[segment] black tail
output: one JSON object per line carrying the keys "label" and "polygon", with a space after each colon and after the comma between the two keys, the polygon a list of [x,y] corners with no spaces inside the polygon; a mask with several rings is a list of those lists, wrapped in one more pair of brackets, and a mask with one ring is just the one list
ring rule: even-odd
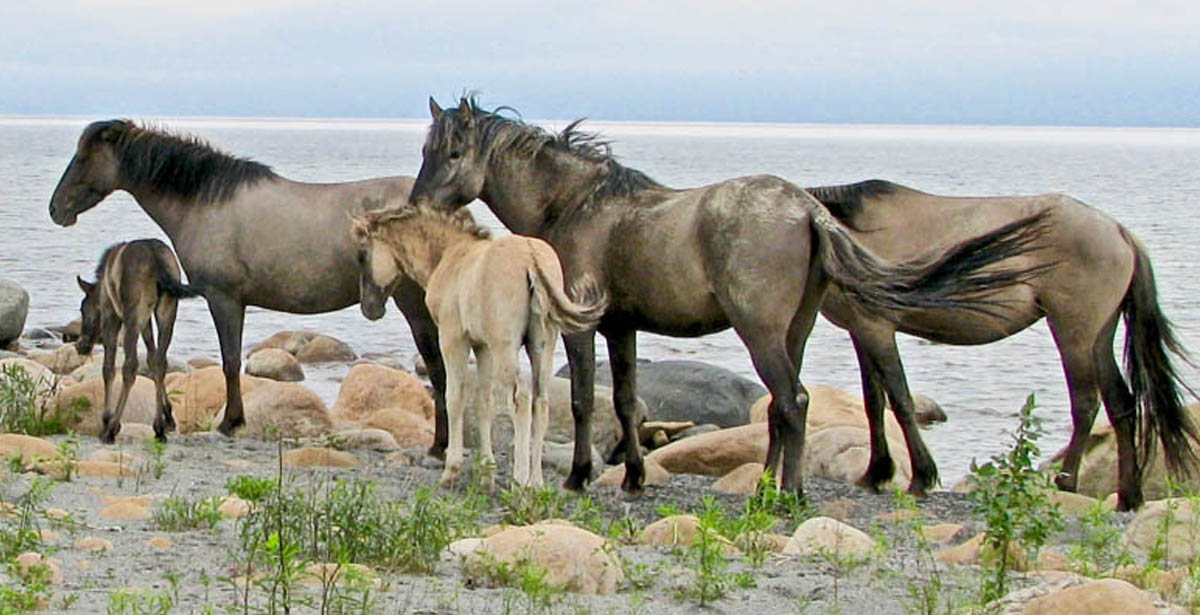
{"label": "black tail", "polygon": [[155,266],[157,273],[157,283],[160,290],[177,299],[183,299],[196,297],[200,295],[200,289],[183,283],[163,259],[168,258],[174,259],[173,253],[169,253],[165,255],[160,252],[155,251]]}
{"label": "black tail", "polygon": [[1197,439],[1197,432],[1184,405],[1182,392],[1186,391],[1196,398],[1196,393],[1182,381],[1168,355],[1173,354],[1190,363],[1187,352],[1175,336],[1170,322],[1160,310],[1151,262],[1142,243],[1121,227],[1121,234],[1135,250],[1135,269],[1122,309],[1126,332],[1125,359],[1126,371],[1139,420],[1139,468],[1144,472],[1152,458],[1156,434],[1163,447],[1166,467],[1174,475],[1187,477],[1196,469],[1198,460],[1190,444]]}
{"label": "black tail", "polygon": [[815,207],[812,217],[814,228],[818,236],[818,248],[825,273],[845,291],[869,308],[888,318],[897,317],[887,312],[930,308],[971,310],[1004,318],[997,300],[987,298],[992,291],[1015,284],[1027,282],[1056,263],[1048,262],[1025,268],[994,268],[982,271],[989,266],[1037,249],[1036,241],[1046,233],[1049,210],[1022,218],[979,236],[965,241],[940,254],[934,254],[898,264],[884,264],[853,239],[823,207]]}

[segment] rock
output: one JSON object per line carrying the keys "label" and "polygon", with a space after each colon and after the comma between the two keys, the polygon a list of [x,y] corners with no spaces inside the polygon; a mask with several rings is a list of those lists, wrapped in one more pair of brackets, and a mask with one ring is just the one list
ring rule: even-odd
{"label": "rock", "polygon": [[[639,360],[637,366],[637,394],[647,404],[647,419],[666,421],[692,421],[696,423],[711,423],[723,427],[739,426],[749,422],[749,407],[766,392],[762,385],[723,368],[700,362],[680,360],[650,362]],[[595,383],[612,386],[611,369],[607,362],[597,362]],[[557,375],[569,378],[569,369],[564,366]]]}
{"label": "rock", "polygon": [[[244,415],[246,420],[246,427],[237,431],[236,436],[270,440],[281,436],[287,438],[310,438],[330,433],[334,426],[324,402],[316,394],[299,384],[264,380],[263,384],[256,386],[252,391],[243,394]],[[218,423],[223,419],[223,412],[213,420]]]}
{"label": "rock", "polygon": [[[699,519],[693,515],[672,515],[659,520],[645,527],[639,536],[639,541],[643,544],[672,548],[679,547],[689,547],[694,543],[699,532]],[[724,537],[717,534],[716,538],[722,545],[722,552],[727,556],[734,556],[739,554],[737,548]]]}
{"label": "rock", "polygon": [[[233,495],[228,495],[223,497],[218,507],[218,511],[224,518],[233,519],[241,518],[249,514],[253,508],[250,502]],[[287,465],[286,458],[284,464]]]}
{"label": "rock", "polygon": [[[179,433],[184,434],[200,431],[210,431],[219,421],[216,417],[226,404],[225,380],[222,370],[218,365],[194,370],[188,373],[176,373],[166,375],[165,383],[173,408],[173,413]],[[267,379],[242,374],[239,379],[244,403],[247,396],[261,386],[275,382]]]}
{"label": "rock", "polygon": [[515,567],[522,561],[546,571],[545,582],[552,586],[583,594],[613,594],[624,577],[620,562],[610,544],[602,537],[574,526],[551,523],[541,523],[533,525],[506,529],[484,539],[478,549],[466,559],[466,574],[479,585],[487,581],[488,560]]}
{"label": "rock", "polygon": [[1161,545],[1168,561],[1178,564],[1191,563],[1200,552],[1200,521],[1188,498],[1171,498],[1146,503],[1127,527],[1124,536],[1126,544],[1136,553],[1147,555],[1159,542],[1161,530],[1166,523],[1165,544]]}
{"label": "rock", "polygon": [[843,497],[821,502],[817,507],[818,516],[823,516],[832,518],[839,521],[844,521],[850,518],[855,511],[862,507],[861,503],[851,499]]}
{"label": "rock", "polygon": [[[102,378],[103,359],[104,355],[102,351],[95,354],[89,355],[84,363],[69,373],[70,377],[77,381]],[[149,361],[146,355],[144,347],[139,345],[137,371],[138,375],[153,379],[153,372]],[[171,357],[167,357],[166,374],[190,371],[190,367]],[[124,361],[124,352],[118,348],[114,361],[115,369],[114,375],[120,375]]]}
{"label": "rock", "polygon": [[669,440],[675,439],[676,435],[681,432],[695,427],[695,423],[691,421],[645,421],[638,428],[638,434],[639,442],[647,446],[658,434],[662,434]]}
{"label": "rock", "polygon": [[70,513],[64,509],[53,507],[51,508],[47,508],[44,513],[48,519],[57,520],[61,520],[70,517]]}
{"label": "rock", "polygon": [[829,517],[814,517],[800,524],[783,550],[783,554],[807,557],[832,557],[841,560],[863,560],[870,556],[875,547],[875,541],[862,531]]}
{"label": "rock", "polygon": [[30,353],[29,358],[45,366],[56,374],[67,375],[88,362],[89,357],[80,355],[73,344],[67,344],[50,351]]}
{"label": "rock", "polygon": [[99,511],[99,517],[106,520],[123,521],[132,521],[148,519],[151,515],[147,507],[138,505],[137,503],[128,501],[121,501],[109,505]]}
{"label": "rock", "polygon": [[1084,515],[1097,506],[1099,502],[1097,499],[1080,494],[1056,490],[1048,491],[1048,499],[1053,503],[1057,503],[1062,514],[1067,517],[1079,517]]}
{"label": "rock", "polygon": [[712,485],[712,489],[722,493],[741,495],[746,495],[755,493],[765,469],[762,463],[752,462],[738,467],[726,474]]}
{"label": "rock", "polygon": [[29,310],[29,295],[27,291],[14,281],[0,278],[0,347],[4,347],[21,336]]}
{"label": "rock", "polygon": [[245,372],[249,375],[272,379],[277,381],[292,382],[304,381],[305,377],[299,361],[292,355],[280,349],[274,348],[265,348],[250,355],[246,361]]}
{"label": "rock", "polygon": [[156,536],[147,540],[147,545],[156,550],[167,550],[174,546],[174,543],[168,538],[160,536]]}
{"label": "rock", "polygon": [[912,394],[915,407],[916,422],[922,426],[928,426],[937,423],[947,422],[948,418],[945,412],[935,400],[923,394],[917,393]]}
{"label": "rock", "polygon": [[293,467],[355,467],[359,465],[357,458],[349,453],[328,448],[310,447],[303,447],[287,451],[283,455],[282,462],[284,466]]}
{"label": "rock", "polygon": [[[803,466],[805,475],[819,477],[852,484],[864,475],[870,458],[869,432],[866,428],[842,425],[832,425],[821,428],[811,428],[806,437]],[[897,441],[888,437],[888,446],[895,463],[896,470],[890,483],[893,488],[906,489],[911,481],[911,466],[903,440]]]}
{"label": "rock", "polygon": [[464,538],[452,542],[447,548],[443,555],[443,559],[462,559],[476,552],[483,544],[483,538]]}
{"label": "rock", "polygon": [[46,327],[48,330],[59,335],[63,343],[71,343],[79,339],[81,335],[82,321],[81,317],[77,317],[65,325],[53,326]]}
{"label": "rock", "polygon": [[[398,370],[404,370],[404,366],[402,361],[393,355],[380,353],[364,353],[355,364],[366,363],[371,363]],[[421,374],[415,370],[413,371],[419,376],[428,374]]]}
{"label": "rock", "polygon": [[22,434],[6,433],[0,433],[0,459],[8,459],[13,457],[20,456],[23,464],[27,465],[39,459],[44,460],[55,459],[59,458],[59,452],[55,444],[47,440]]}
{"label": "rock", "polygon": [[353,587],[365,586],[378,589],[382,585],[378,575],[370,568],[361,564],[321,563],[315,563],[309,565],[305,570],[306,574],[301,577],[301,583],[322,586],[345,585]]}
{"label": "rock", "polygon": [[[104,407],[104,384],[102,378],[93,378],[65,388],[57,395],[57,403],[64,405],[73,400],[81,397],[88,400],[89,410],[74,427],[79,433],[91,436],[98,436],[101,430]],[[143,376],[137,376],[126,403],[121,423],[128,422],[152,424],[156,413],[156,391],[154,382]],[[112,381],[112,404],[115,410],[123,379],[118,369]]]}
{"label": "rock", "polygon": [[1125,581],[1114,579],[1105,579],[1062,590],[1036,599],[1029,603],[1023,611],[1023,615],[1156,615],[1158,611],[1151,600],[1140,590]]}
{"label": "rock", "polygon": [[0,359],[0,374],[6,373],[21,374],[33,383],[35,401],[38,405],[53,403],[56,392],[56,383],[60,382],[60,377],[41,364],[23,357]]}
{"label": "rock", "polygon": [[722,476],[747,463],[762,463],[766,456],[767,442],[767,426],[762,422],[730,428],[677,441],[651,452],[645,459],[655,461],[671,474],[698,474],[710,476]]}
{"label": "rock", "polygon": [[[940,563],[966,565],[979,563],[982,555],[984,542],[984,534],[980,533],[960,545],[940,550],[934,553],[934,560]],[[1008,548],[1009,553],[1010,569],[1017,571],[1025,571],[1029,569],[1028,561],[1022,549],[1014,543],[1009,543]]]}
{"label": "rock", "polygon": [[107,539],[93,536],[88,536],[77,541],[74,545],[76,549],[93,552],[104,552],[113,549],[113,543]]}
{"label": "rock", "polygon": [[357,356],[349,346],[343,342],[329,336],[309,331],[281,331],[254,345],[250,351],[251,355],[265,348],[279,348],[293,355],[302,363],[333,362],[346,362],[355,360]]}
{"label": "rock", "polygon": [[392,436],[393,440],[399,448],[428,448],[433,444],[434,436],[434,426],[432,422],[401,408],[383,408],[370,414],[363,423],[368,428],[383,430]]}
{"label": "rock", "polygon": [[1073,568],[1071,561],[1067,556],[1059,551],[1051,549],[1044,549],[1039,552],[1034,566],[1036,570],[1047,571],[1071,571]]}
{"label": "rock", "polygon": [[[645,476],[644,487],[667,485],[671,478],[671,474],[655,461],[646,459],[644,463]],[[625,464],[619,464],[604,471],[593,483],[596,487],[610,487],[619,488],[625,477]],[[569,463],[566,469],[570,469]]]}
{"label": "rock", "polygon": [[33,578],[33,570],[45,567],[47,579],[51,585],[62,585],[64,581],[60,565],[54,559],[44,558],[41,554],[34,552],[24,552],[16,557],[17,573],[26,580]]}
{"label": "rock", "polygon": [[[610,459],[621,439],[622,431],[612,403],[612,389],[606,386],[596,385],[594,389],[594,408],[591,425],[591,436],[592,444],[604,459]],[[574,443],[574,418],[571,410],[570,385],[569,380],[555,377],[550,380],[550,420],[546,436],[547,440],[565,443]],[[645,405],[639,396],[636,403],[640,417],[645,418]]]}
{"label": "rock", "polygon": [[194,357],[187,360],[186,364],[193,369],[201,369],[211,367],[218,367],[221,365],[219,361],[206,357]]}
{"label": "rock", "polygon": [[720,430],[721,428],[715,424],[706,423],[682,430],[674,434],[671,438],[672,442],[691,437]]}
{"label": "rock", "polygon": [[[547,440],[543,442],[543,471],[554,471],[564,476],[568,475],[573,465],[574,447],[573,443],[560,443]],[[593,464],[593,477],[599,476],[600,471],[605,469],[605,463],[594,445],[591,449]],[[622,463],[622,470],[616,484],[624,477]],[[661,477],[664,482],[670,477]]]}
{"label": "rock", "polygon": [[109,461],[87,460],[77,462],[75,469],[75,473],[81,477],[96,478],[114,478],[133,477],[137,476],[137,471],[133,468]]}
{"label": "rock", "polygon": [[961,535],[964,529],[963,524],[953,523],[941,523],[922,527],[921,526],[920,531],[929,542],[937,544],[943,544],[951,542]]}
{"label": "rock", "polygon": [[434,403],[424,384],[414,376],[404,371],[370,363],[353,366],[343,380],[332,414],[338,421],[361,422],[377,411],[386,408],[400,409],[429,421],[434,420]]}
{"label": "rock", "polygon": [[[1104,413],[1100,413],[1085,444],[1083,457],[1078,475],[1077,492],[1094,498],[1103,498],[1118,491],[1117,469],[1118,465],[1115,434]],[[1152,500],[1167,497],[1170,492],[1167,488],[1167,476],[1160,443],[1156,448],[1153,458],[1144,468],[1143,488],[1145,499]],[[1194,473],[1190,479],[1178,478],[1178,490],[1200,490],[1200,473]],[[1200,402],[1196,402],[1185,407],[1193,424],[1200,424]],[[1044,467],[1061,460],[1066,451],[1065,446],[1041,466]]]}
{"label": "rock", "polygon": [[146,441],[154,438],[155,434],[152,426],[148,424],[136,422],[130,422],[123,418],[121,425],[121,429],[118,433],[117,438],[117,443],[123,445],[140,445]]}
{"label": "rock", "polygon": [[365,449],[383,452],[391,452],[401,449],[392,433],[378,428],[360,428],[339,431],[330,436],[338,448]]}

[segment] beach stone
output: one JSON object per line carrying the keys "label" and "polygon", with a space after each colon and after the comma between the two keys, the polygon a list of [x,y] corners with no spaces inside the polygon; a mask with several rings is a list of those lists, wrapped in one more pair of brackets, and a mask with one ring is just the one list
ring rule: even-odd
{"label": "beach stone", "polygon": [[729,428],[676,441],[649,453],[645,459],[655,461],[671,474],[697,474],[711,476],[722,476],[747,463],[760,463],[765,459],[768,440],[766,423],[753,423],[737,427]]}
{"label": "beach stone", "polygon": [[38,533],[40,540],[44,543],[52,542],[56,542],[60,537],[59,533],[55,531],[47,529],[39,529]]}
{"label": "beach stone", "polygon": [[941,523],[921,527],[919,531],[922,533],[926,540],[932,543],[941,544],[949,543],[961,535],[964,529],[963,524],[953,523]]}
{"label": "beach stone", "polygon": [[1067,517],[1079,517],[1085,515],[1097,505],[1100,501],[1095,498],[1080,494],[1056,490],[1052,490],[1047,493],[1048,499],[1059,506],[1060,512]]}
{"label": "beach stone", "polygon": [[[685,514],[669,516],[650,524],[644,528],[639,536],[639,540],[642,544],[672,548],[677,547],[688,547],[694,543],[699,533],[699,520],[695,515]],[[722,546],[722,552],[727,556],[739,555],[738,549],[726,538],[719,535],[715,537]]]}
{"label": "beach stone", "polygon": [[1071,571],[1073,567],[1072,563],[1068,557],[1060,551],[1052,549],[1045,549],[1038,552],[1034,568],[1041,571]]}
{"label": "beach stone", "polygon": [[356,457],[350,453],[333,449],[317,447],[303,447],[286,451],[283,455],[282,462],[284,466],[293,467],[357,467],[359,463]]}
{"label": "beach stone", "polygon": [[55,507],[45,509],[44,515],[49,519],[58,520],[70,517],[70,513],[63,509]]}
{"label": "beach stone", "polygon": [[545,522],[534,525],[509,528],[486,538],[475,552],[466,558],[465,568],[468,577],[478,584],[486,582],[487,560],[514,566],[524,561],[547,572],[545,581],[552,586],[583,594],[613,594],[624,579],[622,567],[613,547],[602,537],[574,526]]}
{"label": "beach stone", "polygon": [[173,547],[174,543],[168,538],[161,536],[156,536],[147,540],[147,545],[156,550],[162,551],[163,550],[167,550]]}
{"label": "beach stone", "polygon": [[111,478],[134,477],[137,475],[137,471],[130,467],[123,466],[122,464],[109,461],[91,460],[85,460],[77,462],[75,472],[79,477],[96,478]]}
{"label": "beach stone", "polygon": [[712,489],[722,493],[741,495],[753,494],[757,491],[758,485],[765,470],[763,463],[753,462],[742,465],[726,474],[712,485]]}
{"label": "beach stone", "polygon": [[929,426],[935,423],[940,423],[948,421],[948,416],[938,403],[934,400],[926,395],[919,393],[912,393],[913,400],[915,408],[915,418],[917,423],[922,426]]}
{"label": "beach stone", "polygon": [[[404,371],[404,364],[400,359],[390,354],[371,352],[363,354],[354,364],[371,363],[399,370]],[[416,374],[419,376],[422,374]]]}
{"label": "beach stone", "polygon": [[222,364],[218,361],[208,357],[194,357],[187,360],[185,364],[194,369],[201,369],[211,367],[218,367]]}
{"label": "beach stone", "polygon": [[29,294],[22,286],[11,280],[0,278],[0,348],[19,338],[23,332],[29,308]]}
{"label": "beach stone", "polygon": [[292,355],[283,350],[275,348],[264,348],[250,355],[246,361],[245,372],[249,375],[272,379],[277,381],[292,382],[304,381],[305,377],[303,370],[299,361]]}
{"label": "beach stone", "polygon": [[674,434],[671,438],[672,442],[694,436],[717,431],[721,429],[719,426],[711,424],[701,424],[681,431]]}
{"label": "beach stone", "polygon": [[387,408],[400,409],[428,421],[434,420],[434,402],[424,384],[415,376],[405,371],[370,363],[354,365],[343,379],[337,400],[334,405],[333,415],[338,421],[361,422],[379,410]]}
{"label": "beach stone", "polygon": [[15,371],[18,366],[34,384],[34,398],[36,403],[40,405],[44,404],[48,405],[54,403],[57,391],[55,385],[59,380],[59,376],[41,364],[22,356],[0,359],[0,371]]}
{"label": "beach stone", "polygon": [[[173,406],[173,414],[180,434],[211,430],[219,422],[216,417],[226,405],[226,396],[224,375],[220,366],[213,366],[193,370],[192,372],[168,374],[165,379],[165,384]],[[242,374],[239,379],[244,403],[247,396],[261,386],[275,382],[271,380]]]}
{"label": "beach stone", "polygon": [[80,550],[94,552],[104,552],[113,549],[113,543],[107,539],[93,536],[87,536],[75,542],[74,547]]}
{"label": "beach stone", "polygon": [[[58,394],[57,403],[64,405],[77,398],[86,398],[89,404],[89,410],[74,427],[77,432],[90,436],[96,436],[101,432],[104,409],[104,384],[102,378],[92,378],[67,387]],[[136,376],[134,384],[130,391],[122,418],[122,423],[129,422],[152,424],[156,414],[156,389],[153,381],[143,376]],[[114,409],[124,380],[118,368],[118,373],[114,374],[112,386],[112,402]]]}
{"label": "beach stone", "polygon": [[81,336],[82,322],[81,317],[76,317],[65,325],[58,325],[45,327],[50,331],[59,335],[64,344],[75,342]]}
{"label": "beach stone", "polygon": [[[224,518],[235,519],[241,518],[249,514],[252,508],[252,504],[248,501],[232,495],[228,495],[223,497],[218,507],[218,511]],[[287,465],[287,459],[283,462]]]}
{"label": "beach stone", "polygon": [[852,514],[862,506],[861,503],[849,498],[844,497],[840,497],[835,499],[821,502],[817,507],[818,516],[824,516],[832,518],[839,521],[844,521],[852,516]]}
{"label": "beach stone", "polygon": [[1127,582],[1116,579],[1105,579],[1061,590],[1036,599],[1029,603],[1022,612],[1023,615],[1156,615],[1158,611],[1151,600],[1143,592]]}
{"label": "beach stone", "polygon": [[68,375],[89,361],[89,356],[80,355],[73,344],[65,344],[51,351],[31,352],[29,358],[41,364],[57,374],[62,375]]}
{"label": "beach stone", "polygon": [[55,444],[47,440],[22,434],[6,433],[0,433],[0,459],[8,459],[13,457],[20,456],[23,464],[28,464],[40,459],[46,460],[59,458],[59,452]]}
{"label": "beach stone", "polygon": [[[721,367],[701,362],[684,360],[651,361],[639,360],[637,364],[637,393],[647,406],[646,420],[671,421],[692,421],[697,424],[710,423],[723,427],[739,426],[749,422],[749,407],[767,391],[762,385]],[[612,387],[611,371],[608,362],[597,362],[595,383]],[[569,379],[569,367],[563,367],[556,375]]]}
{"label": "beach stone", "polygon": [[329,336],[310,331],[280,331],[265,339],[252,347],[250,351],[251,355],[265,348],[276,348],[281,349],[293,355],[302,363],[333,362],[346,362],[356,360],[357,356],[351,348],[345,343]]}
{"label": "beach stone", "polygon": [[155,438],[153,427],[149,424],[137,422],[131,422],[123,418],[121,424],[121,428],[117,436],[117,443],[123,445],[139,445],[151,439]]}
{"label": "beach stone", "polygon": [[[613,392],[608,386],[596,385],[594,389],[594,408],[591,425],[591,442],[604,460],[611,459],[615,450],[621,439],[622,430],[613,405]],[[570,380],[556,377],[550,379],[549,393],[550,401],[550,419],[546,435],[547,440],[565,443],[574,443],[574,419],[571,409]],[[645,405],[639,395],[635,403],[640,417],[645,418]]]}
{"label": "beach stone", "polygon": [[[935,562],[960,565],[968,565],[980,563],[984,544],[984,533],[979,533],[962,544],[937,551],[934,554]],[[1029,565],[1023,550],[1015,543],[1008,543],[1010,569],[1017,571],[1025,571],[1029,569]]]}
{"label": "beach stone", "polygon": [[[568,475],[573,465],[574,443],[560,443],[547,440],[543,442],[543,471],[555,471],[564,476]],[[592,478],[596,478],[601,475],[602,470],[607,472],[605,462],[594,445],[591,449],[593,463]],[[622,470],[617,485],[624,475]],[[662,480],[669,479],[669,475]],[[623,468],[623,464],[619,467]]]}
{"label": "beach stone", "polygon": [[434,436],[434,426],[432,422],[403,408],[393,407],[376,410],[370,414],[362,424],[367,428],[383,430],[389,434],[399,448],[428,448],[433,444]]}
{"label": "beach stone", "polygon": [[151,516],[148,508],[131,501],[121,501],[108,505],[99,511],[99,517],[106,520],[121,521],[134,521],[147,519]]}
{"label": "beach stone", "polygon": [[[645,475],[643,483],[645,487],[666,485],[670,480],[672,475],[664,469],[656,461],[645,459],[644,464]],[[593,483],[596,487],[609,487],[620,488],[625,476],[625,467],[623,463],[606,469]],[[566,469],[569,470],[571,464],[567,463]]]}
{"label": "beach stone", "polygon": [[[102,378],[103,358],[105,354],[101,351],[87,356],[84,363],[68,374],[73,380],[80,381]],[[149,378],[153,378],[153,372],[144,347],[139,345],[138,352],[137,374]],[[188,365],[168,356],[166,373],[174,373],[191,371]],[[124,352],[118,348],[114,362],[116,374],[120,374],[124,360]]]}
{"label": "beach stone", "polygon": [[1165,542],[1162,546],[1165,550],[1166,560],[1176,564],[1191,563],[1200,551],[1200,519],[1187,498],[1172,498],[1147,502],[1127,526],[1124,536],[1126,544],[1136,553],[1147,556],[1158,541],[1165,520],[1169,519]]}
{"label": "beach stone", "polygon": [[[266,380],[249,392],[242,394],[246,427],[235,432],[238,437],[272,440],[280,436],[288,438],[308,438],[330,433],[333,429],[333,423],[324,402],[316,394],[299,384]],[[224,414],[223,410],[214,421],[221,422]]]}
{"label": "beach stone", "polygon": [[[301,583],[309,585],[335,585],[360,583],[376,589],[381,587],[381,582],[377,574],[369,567],[364,565],[351,563],[347,564],[335,563],[315,563],[305,567],[305,574],[301,578]],[[351,578],[355,579],[354,583],[349,582]]]}
{"label": "beach stone", "polygon": [[23,578],[27,580],[31,579],[33,575],[32,571],[37,568],[41,567],[45,567],[48,572],[48,580],[50,584],[55,586],[62,585],[64,580],[60,564],[55,560],[43,557],[41,554],[34,552],[23,552],[14,559],[17,566],[17,573]]}
{"label": "beach stone", "polygon": [[842,559],[862,560],[868,558],[875,547],[875,541],[862,531],[849,525],[828,517],[814,517],[800,524],[783,550],[783,554],[810,557],[826,554]]}
{"label": "beach stone", "polygon": [[392,434],[385,430],[377,428],[356,428],[336,432],[331,436],[339,448],[360,449],[365,449],[383,452],[397,451],[401,448]]}
{"label": "beach stone", "polygon": [[457,540],[451,543],[443,554],[443,559],[462,559],[476,552],[483,544],[483,538],[474,537],[472,538],[465,538]]}
{"label": "beach stone", "polygon": [[[870,434],[866,428],[846,425],[829,425],[811,429],[806,435],[803,466],[806,475],[852,484],[865,474],[870,458]],[[906,489],[911,481],[911,464],[903,440],[897,441],[888,437],[888,446],[894,461],[896,470],[889,485],[899,489]]]}

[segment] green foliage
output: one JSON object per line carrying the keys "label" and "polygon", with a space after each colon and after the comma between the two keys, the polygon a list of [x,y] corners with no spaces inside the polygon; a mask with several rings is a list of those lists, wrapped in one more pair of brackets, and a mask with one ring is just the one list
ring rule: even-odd
{"label": "green foliage", "polygon": [[37,611],[50,601],[49,570],[44,565],[21,571],[15,562],[16,556],[27,551],[43,551],[38,524],[45,503],[53,486],[52,482],[36,477],[25,492],[10,501],[4,494],[0,492],[0,560],[3,564],[7,576],[15,581],[0,588],[0,615],[13,615]]}
{"label": "green foliage", "polygon": [[1020,417],[1012,448],[1005,454],[994,456],[990,463],[980,466],[972,462],[970,481],[973,488],[971,495],[975,512],[986,524],[983,550],[985,557],[980,599],[985,605],[1006,594],[1008,576],[1014,564],[1010,559],[1010,544],[1022,545],[1029,553],[1035,553],[1064,525],[1057,505],[1049,500],[1048,493],[1054,489],[1050,474],[1037,471],[1035,461],[1039,454],[1037,441],[1045,433],[1041,418],[1034,415],[1035,398],[1030,394],[1020,412]]}
{"label": "green foliage", "polygon": [[174,602],[171,596],[164,592],[136,592],[118,589],[109,595],[107,615],[167,615],[171,612]]}
{"label": "green foliage", "polygon": [[0,368],[0,432],[21,433],[36,436],[66,433],[90,408],[90,402],[81,396],[61,406],[53,400],[58,389],[58,380],[41,377],[34,379],[21,365],[5,365]]}
{"label": "green foliage", "polygon": [[698,521],[697,532],[691,544],[685,549],[677,551],[676,555],[682,565],[690,569],[692,573],[689,585],[680,588],[678,594],[682,597],[695,599],[701,608],[727,594],[733,579],[727,572],[728,564],[725,553],[730,543],[721,533],[721,528],[727,526],[724,511],[711,496],[706,496],[702,502],[702,509],[696,514]]}
{"label": "green foliage", "polygon": [[241,475],[227,479],[226,484],[227,491],[241,499],[253,503],[259,503],[268,497],[275,489],[275,482],[271,479],[266,479],[245,475]]}
{"label": "green foliage", "polygon": [[497,497],[501,510],[501,523],[512,525],[528,525],[548,519],[566,519],[579,526],[596,533],[602,533],[605,523],[599,507],[595,505],[589,497],[560,491],[551,487],[535,488],[519,486],[514,486],[500,492]]}
{"label": "green foliage", "polygon": [[78,455],[80,442],[77,436],[73,432],[56,445],[59,459],[58,466],[61,472],[58,477],[65,482],[70,482],[78,465]]}
{"label": "green foliage", "polygon": [[154,510],[152,520],[156,528],[164,531],[177,532],[199,529],[213,529],[222,518],[218,509],[220,502],[219,498],[213,497],[202,498],[194,500],[178,496],[172,496],[163,501],[161,505]]}
{"label": "green foliage", "polygon": [[1092,577],[1105,576],[1112,573],[1117,567],[1133,563],[1133,557],[1123,545],[1121,528],[1116,524],[1113,513],[1101,502],[1096,502],[1079,520],[1083,539],[1069,546],[1068,555],[1076,572],[1082,575]]}
{"label": "green foliage", "polygon": [[143,448],[149,459],[148,464],[148,468],[150,472],[156,480],[160,479],[164,473],[167,465],[165,456],[166,446],[165,442],[161,441],[156,438],[148,438],[143,443]]}
{"label": "green foliage", "polygon": [[479,553],[471,560],[471,573],[490,587],[507,587],[513,589],[502,594],[502,613],[520,612],[532,614],[553,612],[554,600],[563,593],[564,589],[551,584],[548,579],[549,572],[525,558],[520,559],[513,563],[498,561],[488,553]]}

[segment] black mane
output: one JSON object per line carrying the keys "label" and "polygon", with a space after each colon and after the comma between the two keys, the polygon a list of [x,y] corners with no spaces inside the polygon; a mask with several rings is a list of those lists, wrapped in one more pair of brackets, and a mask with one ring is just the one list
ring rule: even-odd
{"label": "black mane", "polygon": [[865,200],[876,196],[890,194],[902,186],[885,180],[874,179],[850,184],[804,188],[807,192],[824,205],[826,209],[842,223],[855,229],[854,219],[863,209]]}
{"label": "black mane", "polygon": [[95,272],[95,283],[99,284],[101,282],[107,261],[111,256],[115,249],[125,244],[127,242],[118,242],[107,247],[103,252],[99,259]]}
{"label": "black mane", "polygon": [[276,175],[269,166],[219,151],[198,137],[175,135],[160,129],[138,125],[128,120],[117,120],[105,123],[84,138],[91,139],[99,135],[111,144],[125,178],[130,184],[150,186],[180,200],[191,200],[198,203],[213,203],[230,199],[238,188]]}
{"label": "black mane", "polygon": [[[470,107],[473,120],[477,125],[476,132],[480,139],[479,150],[484,151],[503,149],[531,158],[544,148],[552,148],[604,166],[607,172],[592,194],[592,199],[601,198],[630,196],[644,189],[663,188],[660,184],[641,171],[620,165],[611,151],[610,143],[597,134],[579,130],[582,119],[574,121],[556,135],[542,128],[527,124],[521,120],[503,116],[499,113],[505,109],[515,111],[510,107],[502,107],[492,110],[482,108],[473,95],[463,99]],[[460,122],[455,121],[458,109],[447,109],[442,120],[433,124],[429,137],[434,142],[450,140]]]}

